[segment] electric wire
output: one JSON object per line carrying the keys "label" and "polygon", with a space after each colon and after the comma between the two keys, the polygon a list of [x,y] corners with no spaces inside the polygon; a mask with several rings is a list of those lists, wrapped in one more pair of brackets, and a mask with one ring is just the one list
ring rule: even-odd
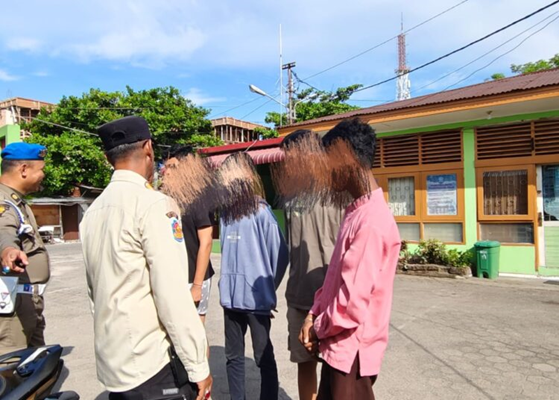
{"label": "electric wire", "polygon": [[555,15],[559,13],[558,11],[551,14],[525,30],[521,32],[504,42],[490,50],[480,56],[456,69],[416,89],[412,90],[412,93],[416,93],[456,73],[469,66],[493,52],[514,40],[530,30],[541,24]]}
{"label": "electric wire", "polygon": [[465,3],[470,0],[464,0],[451,7],[416,25],[404,31],[397,35],[390,38],[380,43],[357,54],[349,58],[334,65],[307,77],[304,79],[306,80],[310,79],[329,71],[342,65],[357,58],[390,42],[398,38],[400,34],[406,34],[418,28],[439,17],[447,13]]}
{"label": "electric wire", "polygon": [[242,120],[247,117],[249,116],[269,103],[274,99],[268,99],[268,101],[267,101],[251,111],[247,114],[240,118]]}
{"label": "electric wire", "polygon": [[[559,3],[559,0],[555,0],[547,5],[521,18],[514,21],[509,24],[494,31],[482,37],[463,46],[435,59],[425,63],[406,72],[406,73],[410,74],[451,56],[464,50],[489,38],[517,24],[530,18]],[[374,84],[363,87],[354,91],[354,93],[364,91],[398,79],[400,75],[396,75],[396,76],[383,80]]]}
{"label": "electric wire", "polygon": [[466,77],[445,88],[444,90],[447,90],[463,82],[468,79],[474,75],[478,72],[488,67],[501,58],[510,53],[518,48],[523,44],[529,39],[546,28],[554,22],[559,19],[559,15],[542,27],[525,38],[515,46],[509,50],[501,54],[495,58],[487,64],[474,71]]}

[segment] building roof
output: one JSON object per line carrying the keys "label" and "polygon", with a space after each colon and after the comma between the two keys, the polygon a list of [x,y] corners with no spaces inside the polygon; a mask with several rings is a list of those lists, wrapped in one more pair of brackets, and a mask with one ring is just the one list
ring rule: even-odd
{"label": "building roof", "polygon": [[232,117],[223,117],[221,118],[212,119],[211,122],[213,127],[222,126],[227,125],[250,130],[254,130],[256,127],[260,127],[264,128],[264,126],[250,122],[236,119]]}
{"label": "building roof", "polygon": [[[255,165],[275,163],[284,160],[284,155],[283,150],[278,147],[273,147],[271,148],[264,148],[247,151],[245,152],[252,158]],[[211,164],[215,167],[219,167],[221,164],[231,153],[222,153],[214,155],[208,157]]]}
{"label": "building roof", "polygon": [[48,102],[31,99],[24,98],[20,97],[15,97],[7,99],[0,101],[0,109],[9,107],[14,106],[33,109],[39,110],[43,107],[55,107],[56,105]]}
{"label": "building roof", "polygon": [[288,127],[313,124],[318,123],[337,120],[365,115],[371,115],[391,111],[404,110],[426,106],[448,103],[463,100],[467,100],[517,92],[522,92],[527,90],[559,85],[559,67],[555,69],[537,72],[490,81],[451,90],[439,92],[410,99],[383,104],[339,114],[332,115],[305,121],[290,125]]}
{"label": "building roof", "polygon": [[283,137],[277,138],[262,140],[246,142],[234,144],[212,147],[201,149],[200,148],[199,153],[209,155],[213,155],[225,153],[230,154],[238,151],[242,151],[250,149],[257,149],[273,147],[277,147],[282,143]]}

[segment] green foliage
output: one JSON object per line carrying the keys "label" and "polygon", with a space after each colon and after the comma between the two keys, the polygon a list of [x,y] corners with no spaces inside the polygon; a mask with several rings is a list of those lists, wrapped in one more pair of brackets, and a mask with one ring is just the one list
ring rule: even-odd
{"label": "green foliage", "polygon": [[401,247],[399,255],[399,263],[405,266],[407,266],[411,261],[413,257],[413,253],[411,253],[408,249],[408,245],[406,241],[402,239],[401,243]]}
{"label": "green foliage", "polygon": [[414,252],[410,252],[408,249],[407,242],[403,241],[400,253],[399,262],[405,266],[410,263],[429,264],[444,265],[452,267],[461,268],[469,267],[473,265],[474,255],[471,250],[465,251],[464,252],[454,249],[447,250],[446,245],[439,240],[429,239],[431,240],[421,241]]}
{"label": "green foliage", "polygon": [[100,146],[99,139],[88,135],[64,132],[59,135],[49,135],[35,134],[28,141],[45,145],[48,149],[45,168],[45,177],[42,194],[48,196],[70,193],[76,184],[83,184],[96,187],[103,187],[107,185],[110,177],[111,169]]}
{"label": "green foliage", "polygon": [[[510,68],[512,73],[517,74],[525,74],[557,68],[559,67],[559,53],[552,57],[548,60],[541,59],[534,62],[530,62],[523,64],[515,65],[517,64],[512,64]],[[506,77],[503,73],[496,73],[491,76],[491,80],[496,80],[501,79]]]}
{"label": "green foliage", "polygon": [[551,69],[559,67],[559,54],[557,54],[548,60],[539,60],[534,62],[530,62],[523,64],[518,65],[512,64],[511,69],[512,72],[518,74],[525,74],[545,70]]}
{"label": "green foliage", "polygon": [[446,258],[446,265],[453,267],[462,268],[469,267],[473,265],[474,256],[472,250],[464,251],[464,252],[454,249],[448,251]]}
{"label": "green foliage", "polygon": [[[222,140],[216,136],[204,134],[199,134],[195,133],[190,136],[189,139],[184,142],[186,144],[192,145],[193,147],[200,148],[213,147],[220,146],[224,144]],[[181,140],[177,143],[183,143]]]}
{"label": "green foliage", "polygon": [[501,73],[496,73],[491,76],[492,81],[493,80],[497,80],[502,79],[506,77],[505,74]]}
{"label": "green foliage", "polygon": [[424,241],[420,241],[419,245],[414,255],[422,264],[437,264],[444,265],[446,262],[446,245],[440,241],[432,239]]}
{"label": "green foliage", "polygon": [[95,136],[70,130],[52,124],[56,124],[92,133],[95,133],[98,126],[106,122],[129,115],[138,115],[146,118],[153,136],[159,145],[190,144],[199,147],[213,146],[222,144],[221,140],[214,137],[211,122],[206,118],[210,110],[195,106],[190,100],[184,98],[176,88],[170,87],[135,91],[128,86],[124,92],[109,92],[93,89],[79,97],[75,96],[63,97],[54,110],[42,109],[36,119],[24,124],[23,128],[31,132],[32,136],[26,141],[45,144],[48,148],[47,167],[43,195],[68,195],[76,184],[104,187],[107,183],[110,175],[110,168],[104,157],[100,139]]}
{"label": "green foliage", "polygon": [[[330,115],[338,114],[358,109],[360,108],[346,103],[354,92],[364,85],[359,84],[355,84],[347,87],[342,87],[333,92],[317,90],[313,88],[306,89],[299,93],[294,101],[294,105],[296,113],[296,118],[295,122],[300,122]],[[280,114],[276,112],[269,112],[264,120],[268,123],[273,123],[279,127]],[[287,115],[283,114],[282,124],[286,126],[288,122]]]}
{"label": "green foliage", "polygon": [[259,136],[261,136],[265,139],[278,138],[279,134],[277,130],[263,127],[256,127],[253,131]]}

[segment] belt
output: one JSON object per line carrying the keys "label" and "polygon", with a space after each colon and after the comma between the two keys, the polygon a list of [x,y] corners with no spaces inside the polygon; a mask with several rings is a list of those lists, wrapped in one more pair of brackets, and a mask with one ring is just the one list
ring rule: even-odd
{"label": "belt", "polygon": [[44,293],[46,289],[47,284],[18,284],[17,287],[17,293],[20,294],[34,294],[42,296]]}

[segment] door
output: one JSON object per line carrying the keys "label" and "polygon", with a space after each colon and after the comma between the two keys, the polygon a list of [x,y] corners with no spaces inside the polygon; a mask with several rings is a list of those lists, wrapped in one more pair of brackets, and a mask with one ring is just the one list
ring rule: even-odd
{"label": "door", "polygon": [[542,184],[543,206],[543,221],[546,268],[559,268],[559,165],[542,166]]}

